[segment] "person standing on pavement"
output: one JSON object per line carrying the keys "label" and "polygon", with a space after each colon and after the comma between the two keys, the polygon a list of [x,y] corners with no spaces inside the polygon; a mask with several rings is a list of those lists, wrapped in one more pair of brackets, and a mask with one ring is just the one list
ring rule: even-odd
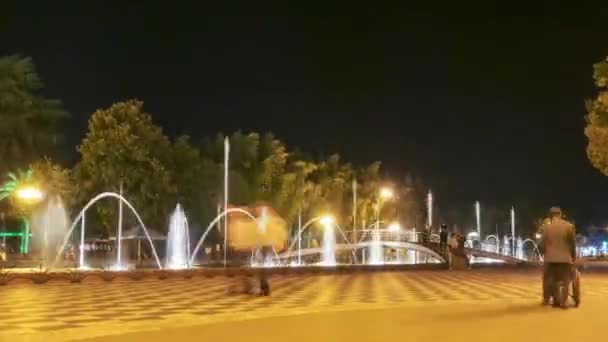
{"label": "person standing on pavement", "polygon": [[549,305],[552,296],[555,302],[556,284],[560,281],[568,281],[571,276],[573,266],[576,260],[576,247],[575,238],[576,234],[574,226],[563,218],[562,212],[559,207],[552,207],[550,210],[550,220],[542,226],[541,250],[544,256],[543,289],[543,305]]}
{"label": "person standing on pavement", "polygon": [[442,254],[445,255],[446,255],[447,249],[448,235],[447,226],[446,224],[442,224],[441,226],[440,235],[440,249]]}
{"label": "person standing on pavement", "polygon": [[460,253],[459,248],[459,234],[452,232],[449,242],[449,261],[450,269],[459,269],[463,268],[463,259]]}
{"label": "person standing on pavement", "polygon": [[[260,293],[258,294],[265,296],[269,296],[271,291],[267,273],[264,266],[259,271],[258,276],[259,274],[259,285]],[[272,251],[272,246],[264,246],[261,249],[263,263],[268,257],[271,257]]]}

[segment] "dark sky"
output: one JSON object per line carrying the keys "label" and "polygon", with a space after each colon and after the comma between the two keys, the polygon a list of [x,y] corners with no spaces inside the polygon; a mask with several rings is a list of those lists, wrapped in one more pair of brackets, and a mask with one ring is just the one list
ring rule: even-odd
{"label": "dark sky", "polygon": [[558,8],[553,5],[529,11],[530,15],[508,16],[521,11],[489,6],[473,9],[449,8],[435,4],[441,11],[387,7],[354,9],[311,2],[303,8],[272,8],[242,7],[232,2],[227,10],[181,7],[170,2],[124,1],[15,1],[0,13],[0,54],[20,53],[33,57],[46,86],[45,95],[62,99],[73,116],[66,128],[71,150],[83,137],[88,117],[94,110],[128,98],[143,99],[146,108],[169,135],[188,134],[195,137],[236,130],[271,131],[291,145],[310,152],[337,152],[356,164],[381,159],[392,176],[412,170],[432,186],[441,205],[480,201],[500,206],[533,204],[543,208],[558,204],[575,214],[578,221],[603,223],[608,216],[608,180],[589,165],[585,155],[584,100],[593,96],[592,65],[608,55],[608,10],[596,7]]}

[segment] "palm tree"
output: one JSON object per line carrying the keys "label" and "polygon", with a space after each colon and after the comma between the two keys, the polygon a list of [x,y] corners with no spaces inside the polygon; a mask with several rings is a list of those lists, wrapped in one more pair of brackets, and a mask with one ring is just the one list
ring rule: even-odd
{"label": "palm tree", "polygon": [[27,164],[40,157],[51,152],[51,148],[55,147],[59,139],[56,130],[57,121],[68,115],[63,109],[60,101],[45,98],[35,94],[42,89],[43,85],[36,71],[31,58],[26,58],[16,55],[0,58],[0,123],[0,154],[2,158],[3,172]]}
{"label": "palm tree", "polygon": [[[32,178],[32,170],[28,169],[27,171],[18,170],[16,174],[11,172],[8,173],[9,180],[0,187],[0,201],[8,198],[10,203],[9,207],[13,210],[12,216],[20,217],[23,221],[24,225],[24,237],[22,238],[21,249],[21,253],[27,253],[27,248],[29,237],[29,221],[27,218],[27,213],[23,207],[19,206],[14,195],[17,190],[26,184],[30,183]],[[4,219],[6,213],[2,212],[0,216]]]}
{"label": "palm tree", "polygon": [[10,179],[0,187],[0,201],[11,197],[19,187],[32,181],[32,170],[28,169],[27,171],[23,172],[22,170],[18,170],[16,174],[11,172],[9,172],[7,176]]}

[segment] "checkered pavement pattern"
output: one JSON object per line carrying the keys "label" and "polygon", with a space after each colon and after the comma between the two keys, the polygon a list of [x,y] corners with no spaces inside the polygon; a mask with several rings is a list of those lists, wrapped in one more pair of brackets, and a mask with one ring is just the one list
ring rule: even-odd
{"label": "checkered pavement pattern", "polygon": [[[40,285],[17,284],[0,287],[0,338],[12,333],[55,332],[69,331],[81,328],[101,328],[110,329],[114,326],[136,325],[140,322],[164,324],[174,321],[219,321],[239,318],[362,308],[373,308],[458,302],[472,305],[481,301],[540,300],[540,274],[536,272],[498,272],[470,271],[466,272],[434,271],[413,271],[409,272],[383,272],[327,275],[275,275],[270,278],[272,296],[262,297],[240,294],[232,295],[226,293],[227,283],[236,280],[223,277],[182,279],[100,282],[93,282],[78,284],[60,283]],[[608,296],[608,275],[590,275],[583,278],[583,297]]]}

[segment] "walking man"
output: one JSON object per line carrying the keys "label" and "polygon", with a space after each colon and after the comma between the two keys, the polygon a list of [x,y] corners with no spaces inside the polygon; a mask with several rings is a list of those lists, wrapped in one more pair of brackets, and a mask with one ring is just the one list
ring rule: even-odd
{"label": "walking man", "polygon": [[544,255],[543,294],[543,305],[549,305],[552,296],[556,306],[556,284],[560,281],[568,282],[572,274],[574,263],[576,259],[575,229],[572,224],[563,219],[562,213],[560,207],[554,207],[550,209],[550,221],[546,223],[542,226],[542,232],[541,249]]}

